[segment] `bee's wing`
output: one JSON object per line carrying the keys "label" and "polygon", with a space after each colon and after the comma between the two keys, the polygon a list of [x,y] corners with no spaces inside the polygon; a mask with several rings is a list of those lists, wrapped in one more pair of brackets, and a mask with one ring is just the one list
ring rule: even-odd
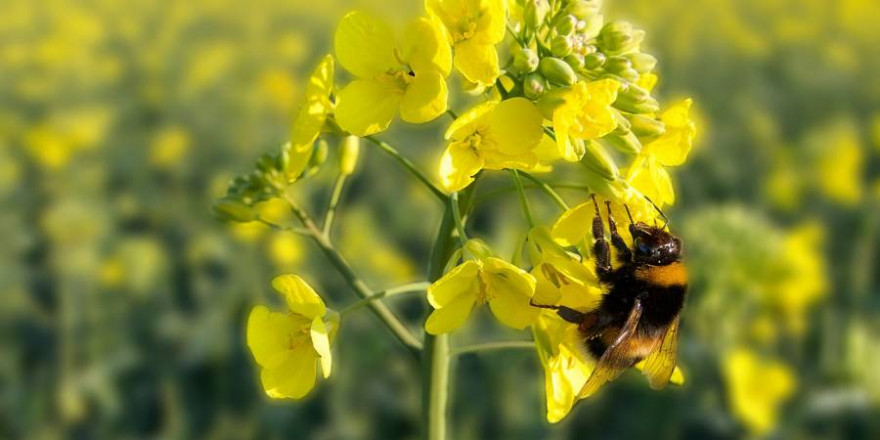
{"label": "bee's wing", "polygon": [[589,378],[578,394],[578,398],[584,398],[589,396],[596,392],[602,385],[617,378],[627,369],[631,367],[632,361],[626,354],[624,348],[627,344],[630,338],[635,334],[642,312],[642,306],[640,300],[636,299],[634,305],[626,322],[618,336],[607,348],[600,358],[595,368],[592,372]]}
{"label": "bee's wing", "polygon": [[670,379],[674,371],[677,361],[678,339],[679,318],[676,318],[666,331],[660,346],[645,359],[643,370],[643,374],[648,377],[651,388],[656,389],[660,389],[666,386]]}

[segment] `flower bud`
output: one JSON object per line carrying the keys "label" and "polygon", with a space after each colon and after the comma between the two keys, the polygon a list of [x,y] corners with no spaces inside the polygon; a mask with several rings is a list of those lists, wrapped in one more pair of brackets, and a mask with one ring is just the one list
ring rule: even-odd
{"label": "flower bud", "polygon": [[256,168],[264,174],[270,174],[276,171],[276,160],[270,153],[265,153],[260,156],[256,163]]}
{"label": "flower bud", "polygon": [[577,0],[569,3],[565,10],[570,14],[580,20],[584,20],[589,17],[597,13],[601,5],[597,1]]}
{"label": "flower bud", "polygon": [[613,133],[603,138],[607,143],[620,152],[633,155],[638,154],[641,150],[642,145],[638,138],[637,138],[633,132],[628,132],[624,134]]}
{"label": "flower bud", "polygon": [[525,25],[532,29],[538,29],[543,24],[547,14],[550,10],[548,2],[545,0],[526,0],[523,9],[523,16]]}
{"label": "flower bud", "polygon": [[614,55],[630,53],[634,50],[638,48],[644,38],[644,31],[638,30],[634,30],[630,23],[621,21],[607,23],[601,30],[598,38],[600,45],[607,54]]}
{"label": "flower bud", "polygon": [[584,154],[581,163],[588,169],[594,173],[610,181],[616,180],[618,176],[619,172],[617,165],[605,149],[597,142],[590,140],[584,142]]}
{"label": "flower bud", "polygon": [[600,52],[594,52],[584,57],[584,63],[586,68],[592,70],[597,69],[603,66],[606,60],[606,56]]}
{"label": "flower bud", "polygon": [[563,58],[568,55],[572,53],[572,40],[570,36],[562,35],[558,35],[551,40],[551,51],[553,55],[559,58]]}
{"label": "flower bud", "polygon": [[469,258],[486,259],[494,256],[494,252],[490,248],[487,243],[480,239],[469,239],[464,246],[464,258]]}
{"label": "flower bud", "polygon": [[577,22],[577,18],[571,15],[562,15],[555,21],[554,28],[558,35],[571,35],[574,31],[576,27]]}
{"label": "flower bud", "polygon": [[529,73],[534,72],[537,68],[540,60],[535,51],[517,45],[513,49],[513,67],[516,72],[521,73]]}
{"label": "flower bud", "polygon": [[652,55],[644,53],[634,53],[626,55],[626,57],[631,63],[631,67],[636,70],[640,74],[644,74],[653,71],[657,63],[657,59]]}
{"label": "flower bud", "polygon": [[639,136],[639,137],[648,138],[659,136],[665,133],[665,125],[660,121],[653,117],[635,114],[629,117],[632,132]]}
{"label": "flower bud", "polygon": [[634,84],[629,84],[619,91],[614,106],[621,110],[636,114],[653,113],[659,111],[659,103],[644,89]]}
{"label": "flower bud", "polygon": [[353,174],[357,165],[359,155],[360,139],[356,136],[347,136],[343,141],[340,153],[339,162],[340,171],[341,175],[347,176]]}
{"label": "flower bud", "polygon": [[257,217],[256,211],[251,207],[238,200],[231,198],[226,197],[216,200],[212,207],[212,211],[219,219],[224,221],[247,222],[254,221]]}
{"label": "flower bud", "polygon": [[619,112],[615,111],[613,112],[616,122],[616,127],[612,133],[623,135],[630,133],[631,129],[631,125],[630,121]]}
{"label": "flower bud", "polygon": [[308,163],[307,168],[306,175],[311,176],[317,173],[325,162],[328,156],[329,147],[325,140],[321,139],[316,144]]}
{"label": "flower bud", "polygon": [[620,72],[632,67],[630,60],[624,57],[616,56],[611,56],[613,57],[608,57],[604,65],[605,70],[616,75],[620,76]]}
{"label": "flower bud", "polygon": [[577,82],[577,76],[572,68],[565,62],[558,58],[548,57],[541,60],[539,64],[539,69],[541,73],[545,78],[552,83],[560,85],[571,85]]}
{"label": "flower bud", "polygon": [[[599,14],[594,14],[584,19],[578,23],[578,34],[582,36],[585,39],[592,39],[599,35],[604,23],[604,17]],[[581,27],[580,23],[584,25]]]}
{"label": "flower bud", "polygon": [[539,98],[545,91],[547,86],[546,81],[539,73],[531,73],[525,77],[523,87],[524,95],[528,98],[533,100]]}
{"label": "flower bud", "polygon": [[584,65],[584,57],[578,54],[570,54],[564,58],[564,61],[570,65],[573,69],[577,71],[583,69]]}

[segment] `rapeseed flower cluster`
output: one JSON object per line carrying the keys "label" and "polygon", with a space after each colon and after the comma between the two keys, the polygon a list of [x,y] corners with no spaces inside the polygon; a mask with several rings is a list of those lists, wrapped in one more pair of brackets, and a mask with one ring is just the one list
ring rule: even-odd
{"label": "rapeseed flower cluster", "polygon": [[[338,155],[344,156],[353,139],[364,138],[393,156],[445,203],[456,232],[438,240],[452,239],[451,250],[442,257],[447,269],[425,288],[432,312],[422,327],[431,338],[461,329],[476,308],[486,305],[499,323],[519,331],[530,327],[546,375],[547,419],[555,423],[566,416],[576,401],[592,394],[581,390],[595,365],[574,325],[533,304],[567,307],[584,313],[600,303],[603,293],[592,266],[590,227],[595,212],[593,202],[585,197],[571,209],[558,195],[553,198],[564,211],[555,219],[535,219],[530,213],[519,173],[552,173],[555,168],[572,167],[620,220],[654,223],[659,219],[657,207],[675,202],[671,177],[667,168],[684,164],[692,146],[696,129],[689,116],[690,100],[664,108],[651,94],[657,80],[654,58],[639,49],[645,33],[624,22],[605,22],[595,1],[557,0],[552,8],[543,0],[519,3],[499,0],[425,0],[425,15],[412,20],[400,33],[378,17],[355,10],[341,19],[334,36],[334,54],[323,59],[310,78],[304,103],[295,120],[291,140],[277,152],[260,157],[252,173],[233,179],[226,196],[214,204],[216,214],[227,220],[285,226],[262,215],[255,207],[269,199],[284,199],[292,208],[309,234],[329,256],[335,255],[327,224],[320,232],[306,213],[291,200],[286,186],[302,184],[325,160],[329,147],[338,139]],[[249,344],[261,369],[268,396],[300,398],[312,388],[316,359],[326,363],[325,374],[329,373],[329,352],[323,302],[300,278],[288,277],[283,286],[275,285],[288,298],[289,315],[274,315],[261,305],[254,309],[248,329]],[[502,259],[483,240],[467,236],[467,219],[474,207],[463,200],[473,198],[477,180],[505,174],[509,170],[519,189],[530,228],[516,254],[529,258]],[[418,124],[432,121],[447,113],[453,118],[445,133],[446,147],[440,156],[437,183],[376,135],[388,130],[398,114],[403,122]],[[458,115],[450,107],[448,78],[459,74],[466,92],[482,98]],[[349,73],[349,82],[334,82],[334,59]],[[330,258],[350,281],[355,276],[342,257]],[[339,185],[355,170],[342,157]],[[553,189],[539,177],[525,174],[553,195]],[[333,195],[326,218],[331,221],[339,195]],[[363,283],[354,280],[351,286],[364,296]],[[677,369],[672,382],[681,383],[684,377]],[[620,228],[625,240],[632,241],[625,227]],[[375,302],[374,296],[366,295],[362,302]],[[279,369],[295,369],[286,377]]]}

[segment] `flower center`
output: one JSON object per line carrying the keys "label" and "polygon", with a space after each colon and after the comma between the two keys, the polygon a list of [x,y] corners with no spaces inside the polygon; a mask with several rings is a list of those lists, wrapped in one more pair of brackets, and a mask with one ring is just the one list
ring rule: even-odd
{"label": "flower center", "polygon": [[476,305],[483,305],[490,301],[490,300],[494,298],[494,292],[490,289],[488,284],[484,278],[485,274],[481,271],[479,276],[477,278],[479,284],[479,288],[476,295]]}
{"label": "flower center", "polygon": [[311,339],[309,327],[307,326],[300,326],[297,330],[291,331],[288,335],[288,350],[296,350],[308,343],[309,344],[311,343],[310,339]]}

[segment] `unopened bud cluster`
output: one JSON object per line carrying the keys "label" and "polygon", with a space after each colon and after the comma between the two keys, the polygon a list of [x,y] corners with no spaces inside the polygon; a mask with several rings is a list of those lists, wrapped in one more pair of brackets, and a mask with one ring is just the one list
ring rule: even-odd
{"label": "unopened bud cluster", "polygon": [[[605,22],[600,12],[602,2],[598,0],[563,0],[552,2],[545,0],[521,0],[523,20],[514,29],[517,37],[511,49],[512,58],[507,73],[516,83],[515,89],[521,87],[522,95],[539,102],[551,90],[571,86],[580,80],[593,81],[610,78],[621,83],[617,98],[613,105],[618,117],[617,129],[603,139],[606,144],[626,154],[637,154],[641,149],[642,144],[665,133],[665,126],[656,116],[660,109],[659,103],[650,93],[656,79],[653,74],[657,61],[655,57],[640,50],[645,33],[624,21]],[[602,146],[588,146],[592,151]]]}

